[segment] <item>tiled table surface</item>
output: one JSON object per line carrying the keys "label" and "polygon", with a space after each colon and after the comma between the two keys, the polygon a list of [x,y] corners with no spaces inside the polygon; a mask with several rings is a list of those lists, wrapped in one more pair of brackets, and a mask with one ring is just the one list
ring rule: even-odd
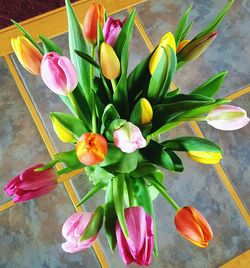
{"label": "tiled table surface", "polygon": [[[182,205],[192,204],[206,215],[214,231],[214,238],[207,249],[200,249],[190,245],[176,233],[173,223],[174,211],[160,196],[155,203],[159,237],[159,258],[152,263],[152,267],[217,267],[250,248],[250,232],[237,206],[212,166],[198,165],[184,156],[185,170],[182,174],[171,174],[166,171],[166,185],[175,199]],[[63,241],[61,234],[61,226],[68,216],[75,211],[63,185],[59,185],[56,191],[39,199],[6,210],[0,214],[0,237],[1,241],[0,254],[0,267],[17,267],[22,260],[22,267],[100,267],[92,249],[76,254],[68,254],[63,252],[60,245]],[[218,97],[224,97],[247,85],[250,81],[249,75],[250,37],[247,23],[250,12],[249,0],[235,2],[232,9],[219,28],[219,36],[210,49],[198,60],[185,66],[176,76],[175,83],[187,92],[212,75],[222,70],[229,70],[229,75]],[[23,168],[35,162],[47,162],[50,158],[45,146],[26,107],[4,60],[0,58],[0,134],[1,138],[0,149],[0,188],[4,186],[6,182]],[[181,15],[190,2],[194,4],[191,18],[196,22],[191,34],[197,33],[225,3],[225,1],[197,1],[151,0],[137,6],[138,14],[154,44],[157,45],[161,35],[168,31],[174,31]],[[205,124],[199,124],[206,137],[220,144],[224,151],[223,167],[245,205],[250,210],[249,145],[249,126],[239,131],[231,132],[218,131]],[[55,137],[48,115],[49,111],[65,111],[65,107],[52,92],[45,87],[39,78],[28,74],[17,61],[15,55],[10,55],[57,151],[68,149]],[[132,43],[130,69],[148,54],[148,50],[138,30],[135,29]],[[103,233],[100,233],[99,240],[101,247],[111,267],[123,267],[117,249],[113,256],[109,250]],[[85,175],[79,175],[70,180],[80,199],[90,187]],[[187,123],[168,133],[168,138],[195,134]],[[250,93],[234,100],[234,104],[243,107],[250,115],[249,103]],[[96,198],[86,204],[85,209],[92,210],[104,199],[101,192]],[[67,54],[67,34],[54,38]],[[0,197],[0,204],[10,200],[2,193]],[[124,11],[115,16],[125,17],[128,12]]]}

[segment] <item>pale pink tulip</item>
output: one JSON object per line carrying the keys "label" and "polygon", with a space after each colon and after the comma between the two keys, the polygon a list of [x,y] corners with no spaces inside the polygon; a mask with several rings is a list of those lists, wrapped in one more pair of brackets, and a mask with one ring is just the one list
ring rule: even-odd
{"label": "pale pink tulip", "polygon": [[103,31],[105,42],[109,44],[113,47],[120,32],[126,20],[126,18],[123,22],[118,19],[115,19],[111,17],[109,17],[106,22],[103,28]]}
{"label": "pale pink tulip", "polygon": [[85,230],[89,223],[93,215],[93,213],[83,212],[81,213],[76,213],[70,216],[66,221],[63,226],[62,230],[62,234],[67,241],[64,243],[62,245],[63,250],[69,253],[73,253],[77,252],[82,251],[92,246],[97,236],[97,234],[91,238],[87,240],[80,241],[80,239]]}
{"label": "pale pink tulip", "polygon": [[116,231],[117,243],[121,258],[122,258],[123,262],[127,265],[133,262],[143,266],[149,266],[152,260],[152,254],[154,246],[154,230],[152,217],[149,214],[145,212],[143,208],[138,206],[139,207],[132,207],[125,209],[125,216],[128,230],[129,234],[129,240],[125,237],[118,220],[116,226]]}
{"label": "pale pink tulip", "polygon": [[55,189],[57,185],[57,176],[56,169],[52,168],[42,171],[35,171],[35,169],[40,168],[44,165],[41,164],[37,164],[28,168],[23,171],[9,182],[4,188],[5,193],[10,196],[14,196],[13,201],[16,202],[22,202],[30,200],[47,194],[51,191]]}
{"label": "pale pink tulip", "polygon": [[146,147],[147,144],[139,128],[135,125],[130,122],[126,122],[123,126],[118,129],[114,131],[114,142],[116,146],[126,153],[131,153],[137,150],[138,149]]}
{"label": "pale pink tulip", "polygon": [[250,119],[247,116],[247,114],[245,110],[239,107],[234,106],[230,105],[223,105],[209,112],[207,116],[207,123],[217,129],[224,130],[236,130],[241,128],[247,125],[248,124]]}
{"label": "pale pink tulip", "polygon": [[45,84],[50,89],[55,93],[59,95],[67,95],[73,91],[76,87],[78,83],[78,76],[75,68],[71,61],[65,56],[61,56],[55,52],[45,53],[41,65],[41,77]]}

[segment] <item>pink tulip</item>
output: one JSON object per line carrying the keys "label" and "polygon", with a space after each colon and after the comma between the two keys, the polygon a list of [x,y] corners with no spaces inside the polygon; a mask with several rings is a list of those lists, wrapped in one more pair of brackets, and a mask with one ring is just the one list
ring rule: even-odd
{"label": "pink tulip", "polygon": [[116,231],[117,243],[122,261],[127,265],[133,262],[143,266],[149,266],[152,260],[152,254],[154,246],[154,234],[153,221],[151,216],[145,212],[143,208],[138,206],[139,207],[132,207],[125,209],[125,216],[128,230],[129,234],[129,239],[125,238],[120,225],[117,220],[116,227]]}
{"label": "pink tulip", "polygon": [[61,56],[55,52],[45,53],[41,65],[41,76],[46,86],[50,89],[55,93],[59,95],[67,95],[73,91],[76,87],[78,83],[78,76],[75,68],[71,61],[65,56]]}
{"label": "pink tulip", "polygon": [[216,108],[208,113],[207,118],[207,123],[215,128],[222,130],[236,130],[241,128],[245,126],[249,123],[250,119],[247,116],[247,114],[245,110],[239,107],[234,106],[230,105],[221,105],[220,107]]}
{"label": "pink tulip", "polygon": [[126,20],[126,18],[123,22],[118,19],[115,19],[111,17],[109,17],[105,24],[103,28],[103,32],[105,40],[105,42],[109,44],[113,47],[120,32]]}
{"label": "pink tulip", "polygon": [[118,129],[114,131],[114,142],[116,146],[126,153],[131,153],[141,148],[146,147],[147,144],[139,128],[135,125],[130,122],[126,122],[123,126]]}
{"label": "pink tulip", "polygon": [[97,236],[97,234],[93,237],[87,240],[80,241],[80,239],[85,230],[94,214],[92,213],[83,212],[81,213],[76,213],[70,216],[66,221],[63,226],[62,230],[62,234],[67,241],[64,243],[62,245],[63,250],[69,253],[73,253],[81,251],[91,247],[95,240]]}
{"label": "pink tulip", "polygon": [[34,170],[43,166],[42,164],[37,164],[28,168],[23,171],[9,182],[4,188],[5,193],[9,196],[14,195],[13,202],[22,202],[30,200],[47,194],[56,188],[57,184],[57,174],[54,168],[52,168],[42,171],[36,171]]}

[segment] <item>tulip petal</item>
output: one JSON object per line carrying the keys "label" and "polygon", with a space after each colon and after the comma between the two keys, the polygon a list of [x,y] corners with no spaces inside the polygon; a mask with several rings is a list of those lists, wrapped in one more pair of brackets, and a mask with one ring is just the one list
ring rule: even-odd
{"label": "tulip petal", "polygon": [[226,120],[220,120],[212,121],[208,120],[207,123],[217,129],[227,131],[233,130],[237,130],[244,127],[245,126],[249,123],[250,119],[247,117],[246,117],[241,120],[236,121],[234,120],[230,121]]}

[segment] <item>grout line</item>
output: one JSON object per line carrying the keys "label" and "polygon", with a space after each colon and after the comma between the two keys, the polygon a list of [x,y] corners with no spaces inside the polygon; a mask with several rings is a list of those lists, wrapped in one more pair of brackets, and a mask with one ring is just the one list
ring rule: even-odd
{"label": "grout line", "polygon": [[[218,164],[213,166],[216,170],[218,176],[225,186],[239,210],[249,228],[250,226],[250,216],[247,210],[234,187],[229,178],[226,174],[223,168],[220,164]],[[152,53],[154,46],[143,25],[140,19],[137,14],[136,18],[135,23],[141,35],[149,49]],[[227,97],[227,98],[232,99],[234,99],[243,95],[249,92],[250,92],[250,86],[248,86],[228,96]],[[203,133],[196,122],[190,122],[190,124],[194,131],[197,136],[205,138]],[[176,87],[174,83],[171,84],[171,89],[175,89]],[[131,9],[128,9],[129,12],[131,12]]]}
{"label": "grout line", "polygon": [[[5,56],[4,57],[12,76],[16,83],[20,93],[23,98],[26,105],[28,109],[43,140],[51,157],[56,153],[56,151],[42,122],[40,116],[39,116],[37,111],[19,75],[9,55]],[[101,267],[105,268],[109,267],[105,257],[97,241],[94,243],[93,248],[100,263]],[[68,193],[71,200],[76,200],[76,195],[72,187],[67,179],[65,177],[64,185]],[[62,164],[58,164],[58,167],[61,168],[63,167]],[[76,203],[74,203],[73,202],[74,208]]]}

